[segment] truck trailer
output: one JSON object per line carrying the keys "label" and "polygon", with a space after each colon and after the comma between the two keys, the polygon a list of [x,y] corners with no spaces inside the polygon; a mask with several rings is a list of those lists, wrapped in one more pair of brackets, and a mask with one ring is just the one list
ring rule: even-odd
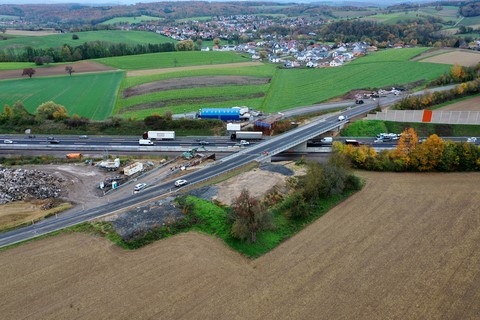
{"label": "truck trailer", "polygon": [[231,134],[231,140],[258,140],[263,138],[263,133],[260,131],[235,131],[235,132]]}
{"label": "truck trailer", "polygon": [[143,139],[158,140],[174,140],[175,138],[175,132],[173,131],[147,131],[143,133]]}

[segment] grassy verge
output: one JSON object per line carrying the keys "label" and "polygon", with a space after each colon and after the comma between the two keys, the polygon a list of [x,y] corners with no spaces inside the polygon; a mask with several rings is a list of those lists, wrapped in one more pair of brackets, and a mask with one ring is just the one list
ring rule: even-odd
{"label": "grassy verge", "polygon": [[4,232],[33,224],[34,223],[64,211],[72,207],[71,203],[63,202],[57,204],[52,208],[44,211],[42,208],[44,201],[39,200],[37,201],[17,201],[1,205],[0,222],[0,232]]}
{"label": "grassy verge", "polygon": [[359,120],[361,121],[356,121],[350,124],[346,128],[342,129],[341,134],[343,136],[368,137],[373,137],[377,134],[384,132],[391,133],[401,133],[407,128],[414,128],[419,137],[427,137],[433,134],[436,134],[441,137],[453,137],[476,136],[480,136],[480,125],[439,124],[427,123],[394,122],[377,120]]}

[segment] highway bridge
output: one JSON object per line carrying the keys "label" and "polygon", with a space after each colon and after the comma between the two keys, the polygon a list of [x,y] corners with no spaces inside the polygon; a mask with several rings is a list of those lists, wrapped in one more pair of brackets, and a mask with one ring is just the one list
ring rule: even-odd
{"label": "highway bridge", "polygon": [[[243,166],[253,161],[270,161],[270,157],[290,149],[330,130],[336,130],[342,126],[350,119],[366,113],[377,106],[373,104],[366,104],[349,108],[334,115],[324,117],[271,139],[266,139],[261,142],[245,148],[241,148],[240,152],[233,153],[199,170],[189,173],[183,177],[189,181],[189,185],[203,182],[224,173]],[[23,241],[103,216],[135,206],[152,201],[157,198],[174,193],[179,190],[174,187],[172,182],[168,181],[159,183],[155,188],[150,188],[130,197],[116,200],[105,199],[106,204],[93,208],[84,210],[81,204],[66,212],[55,217],[51,217],[29,226],[7,232],[0,235],[0,247]],[[345,120],[339,122],[338,118],[341,115],[345,116]]]}

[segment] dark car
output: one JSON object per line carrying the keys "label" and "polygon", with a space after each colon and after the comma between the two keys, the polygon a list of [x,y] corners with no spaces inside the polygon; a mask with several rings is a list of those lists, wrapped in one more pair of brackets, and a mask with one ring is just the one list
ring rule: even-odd
{"label": "dark car", "polygon": [[58,144],[61,142],[59,140],[53,139],[54,140],[49,140],[50,144]]}

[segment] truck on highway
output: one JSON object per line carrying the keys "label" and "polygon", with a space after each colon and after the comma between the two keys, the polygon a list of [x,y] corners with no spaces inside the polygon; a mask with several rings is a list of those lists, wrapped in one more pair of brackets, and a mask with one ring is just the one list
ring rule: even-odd
{"label": "truck on highway", "polygon": [[154,143],[149,139],[139,139],[139,145],[154,145]]}
{"label": "truck on highway", "polygon": [[235,132],[231,134],[231,140],[258,140],[263,138],[263,133],[260,131],[235,131]]}
{"label": "truck on highway", "polygon": [[158,140],[174,140],[175,138],[175,131],[147,131],[143,133],[143,139]]}

